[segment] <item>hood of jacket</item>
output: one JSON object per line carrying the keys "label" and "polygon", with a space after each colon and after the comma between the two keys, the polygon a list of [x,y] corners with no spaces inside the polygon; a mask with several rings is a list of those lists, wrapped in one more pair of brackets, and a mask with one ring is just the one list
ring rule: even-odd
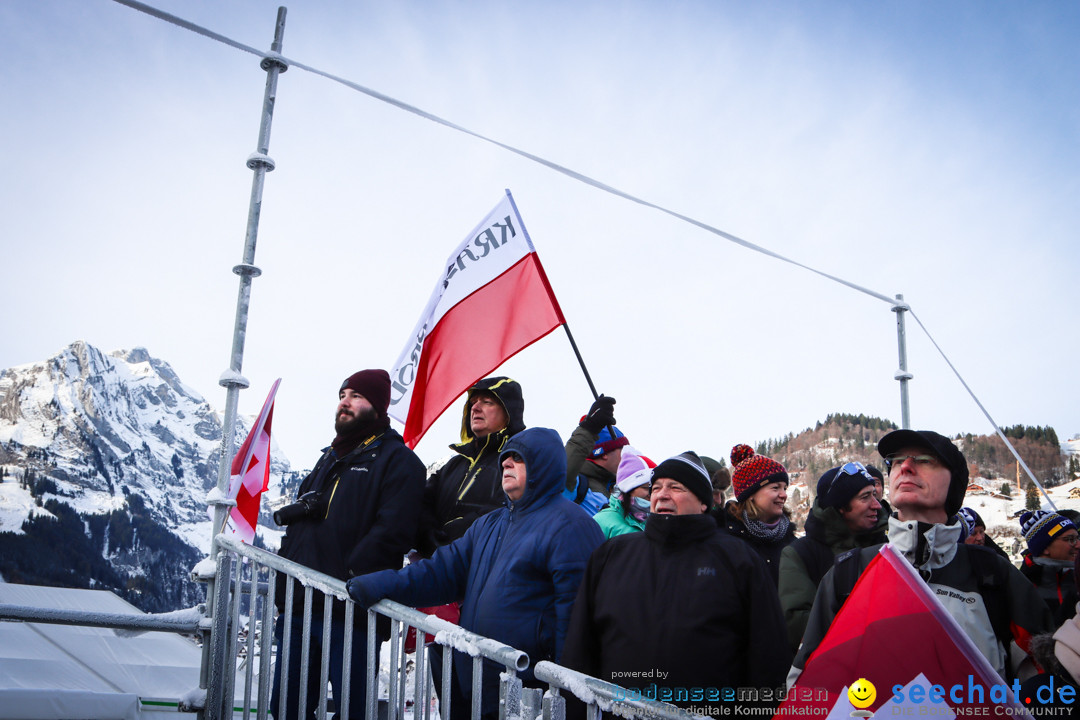
{"label": "hood of jacket", "polygon": [[471,429],[470,416],[470,406],[474,393],[481,391],[489,392],[500,402],[508,418],[508,426],[499,433],[508,436],[513,436],[526,428],[523,420],[524,404],[521,385],[508,377],[491,377],[480,380],[469,388],[462,412],[461,442],[450,446],[452,450],[459,452],[476,438]]}
{"label": "hood of jacket", "polygon": [[883,511],[879,510],[877,521],[873,528],[856,533],[852,532],[837,508],[822,508],[816,498],[804,527],[807,537],[824,544],[836,552],[840,552],[858,547],[864,547],[885,542],[890,519]]}
{"label": "hood of jacket", "polygon": [[505,445],[499,457],[500,463],[510,453],[517,453],[523,458],[526,469],[526,485],[524,493],[518,501],[514,502],[507,498],[507,504],[513,512],[525,512],[546,504],[553,498],[561,495],[564,485],[566,473],[566,459],[564,446],[560,437],[554,429],[536,427],[523,430],[512,437]]}

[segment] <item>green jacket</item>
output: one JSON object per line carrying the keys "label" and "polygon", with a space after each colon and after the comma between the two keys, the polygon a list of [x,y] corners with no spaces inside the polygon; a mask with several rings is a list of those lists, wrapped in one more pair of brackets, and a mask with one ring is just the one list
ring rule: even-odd
{"label": "green jacket", "polygon": [[[789,643],[793,651],[797,650],[802,639],[821,578],[830,567],[835,556],[857,547],[867,547],[885,542],[889,516],[880,511],[877,523],[872,529],[856,534],[851,531],[836,508],[822,508],[816,498],[805,526],[806,534],[783,549],[780,560],[778,590],[787,628]],[[809,568],[806,561],[808,557],[811,561]]]}
{"label": "green jacket", "polygon": [[582,476],[587,482],[587,489],[593,490],[607,496],[611,495],[610,489],[616,479],[613,474],[594,463],[588,461],[599,435],[579,426],[572,433],[565,447],[567,464],[566,489],[572,492],[577,488],[580,496],[577,501],[584,497],[584,487],[578,487],[578,475]]}
{"label": "green jacket", "polygon": [[633,517],[625,513],[621,501],[613,496],[609,503],[594,516],[594,520],[599,524],[602,531],[607,539],[620,535],[644,530],[645,523],[637,520]]}

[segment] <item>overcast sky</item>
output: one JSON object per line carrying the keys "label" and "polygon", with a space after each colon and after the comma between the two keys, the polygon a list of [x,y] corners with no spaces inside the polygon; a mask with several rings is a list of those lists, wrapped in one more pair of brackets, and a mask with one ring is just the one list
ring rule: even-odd
{"label": "overcast sky", "polygon": [[[998,424],[1053,425],[1063,440],[1080,431],[1076,390],[1080,201],[1080,4],[1057,2],[440,2],[338,1],[290,5],[282,55],[347,79],[886,296],[902,294]],[[269,151],[278,168],[266,178],[243,370],[253,386],[241,395],[240,412],[256,414],[274,378],[282,377],[273,429],[294,467],[309,467],[332,436],[332,414],[341,380],[357,369],[394,364],[450,252],[510,188],[599,391],[616,396],[618,423],[638,448],[657,459],[689,449],[724,457],[733,445],[797,432],[836,411],[900,419],[896,322],[890,304],[553,172],[516,155],[293,67],[280,78]],[[249,197],[265,76],[255,57],[108,0],[9,0],[0,4],[0,244],[4,304],[0,368],[43,360],[80,338],[106,351],[143,345],[220,409],[226,394],[216,381],[228,366]],[[502,367],[524,387],[527,424],[554,426],[565,439],[593,398],[560,329]],[[907,317],[912,425],[948,433],[990,433],[993,428],[911,316]],[[277,4],[250,0],[153,0],[152,5],[253,47],[270,49]],[[426,463],[445,455],[461,420],[458,401],[416,448]]]}

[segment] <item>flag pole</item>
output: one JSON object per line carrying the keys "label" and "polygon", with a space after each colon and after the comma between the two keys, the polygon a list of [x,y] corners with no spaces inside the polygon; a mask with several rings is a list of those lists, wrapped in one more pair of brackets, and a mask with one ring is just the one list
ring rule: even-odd
{"label": "flag pole", "polygon": [[[569,327],[568,322],[564,321],[563,326],[575,355],[578,361],[586,380],[595,400],[599,398],[599,395],[584,362],[580,352]],[[614,437],[614,432],[611,436]]]}

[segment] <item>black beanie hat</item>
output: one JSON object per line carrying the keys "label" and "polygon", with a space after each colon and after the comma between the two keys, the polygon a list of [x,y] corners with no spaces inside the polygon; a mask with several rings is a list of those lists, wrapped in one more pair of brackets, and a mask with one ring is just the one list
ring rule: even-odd
{"label": "black beanie hat", "polygon": [[878,452],[883,458],[887,458],[902,448],[909,446],[924,448],[935,454],[950,471],[951,477],[944,508],[947,515],[951,517],[959,511],[963,504],[969,477],[967,462],[960,450],[946,437],[933,431],[901,429],[890,432],[882,437],[878,444]]}
{"label": "black beanie hat", "polygon": [[711,479],[699,456],[694,451],[687,451],[681,454],[665,460],[655,467],[652,472],[652,482],[660,478],[667,478],[676,480],[692,492],[706,507],[710,507],[713,501]]}
{"label": "black beanie hat", "polygon": [[340,392],[348,388],[361,395],[368,401],[381,417],[385,416],[390,402],[391,386],[389,375],[385,369],[367,369],[355,373],[344,380],[339,391]]}
{"label": "black beanie hat", "polygon": [[866,487],[874,486],[874,478],[860,462],[849,462],[842,466],[830,469],[820,476],[817,486],[817,496],[818,504],[823,508],[832,508],[841,509],[845,506]]}

